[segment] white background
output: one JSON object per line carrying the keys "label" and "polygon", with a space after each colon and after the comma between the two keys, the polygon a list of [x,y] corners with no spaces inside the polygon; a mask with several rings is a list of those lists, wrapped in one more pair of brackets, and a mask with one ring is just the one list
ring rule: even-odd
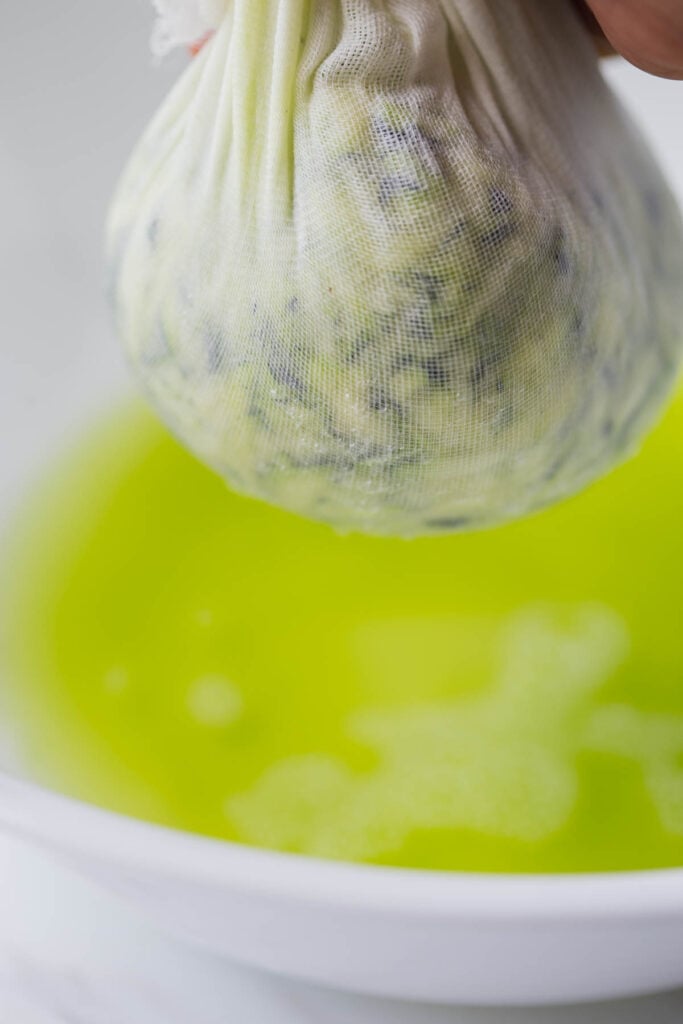
{"label": "white background", "polygon": [[[151,18],[148,0],[0,0],[0,329],[0,509],[5,515],[31,472],[125,381],[123,365],[112,333],[103,293],[101,235],[108,197],[129,150],[184,61],[180,56],[154,69],[146,47]],[[683,1019],[683,995],[602,1007],[545,1011],[426,1010],[329,995],[232,968],[173,945],[135,915],[17,843],[0,840],[0,1024],[305,1024],[586,1024],[679,1024]],[[640,121],[683,200],[683,84],[656,81],[614,60],[606,71]]]}

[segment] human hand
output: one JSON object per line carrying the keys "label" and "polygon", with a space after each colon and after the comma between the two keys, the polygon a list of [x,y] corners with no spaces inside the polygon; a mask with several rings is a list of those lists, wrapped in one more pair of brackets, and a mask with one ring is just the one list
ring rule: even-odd
{"label": "human hand", "polygon": [[650,73],[664,78],[683,79],[683,0],[578,0],[581,7],[598,39],[599,48],[602,53],[616,51],[636,66]]}
{"label": "human hand", "polygon": [[[615,52],[619,53],[636,66],[650,73],[664,78],[683,79],[683,0],[576,0],[596,38],[599,51],[604,55]],[[195,56],[207,40],[206,36],[190,49]]]}

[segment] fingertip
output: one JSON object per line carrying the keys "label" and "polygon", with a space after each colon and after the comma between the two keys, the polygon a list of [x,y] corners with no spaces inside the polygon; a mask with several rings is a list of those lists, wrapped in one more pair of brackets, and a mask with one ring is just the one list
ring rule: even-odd
{"label": "fingertip", "polygon": [[214,33],[207,33],[196,42],[189,46],[188,49],[192,57],[196,57],[203,49],[213,34]]}
{"label": "fingertip", "polygon": [[593,15],[603,32],[610,46],[636,67],[655,76],[672,79],[683,79],[683,4],[667,0],[587,0]]}

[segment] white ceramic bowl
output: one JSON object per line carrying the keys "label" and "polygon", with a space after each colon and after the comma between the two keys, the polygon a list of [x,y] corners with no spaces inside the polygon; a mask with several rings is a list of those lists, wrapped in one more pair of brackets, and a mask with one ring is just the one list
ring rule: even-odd
{"label": "white ceramic bowl", "polygon": [[0,823],[9,830],[36,842],[93,879],[130,900],[174,932],[240,962],[338,988],[422,1001],[495,1005],[577,1002],[663,990],[683,984],[683,870],[576,876],[496,876],[416,871],[347,865],[261,851],[160,828],[101,811],[4,776],[0,781]]}
{"label": "white ceramic bowl", "polygon": [[[243,962],[339,987],[431,1001],[501,1004],[575,1001],[639,993],[683,985],[683,870],[575,877],[511,877],[432,873],[343,865],[262,852],[163,829],[93,809],[6,775],[0,777],[0,826],[32,839],[84,873],[119,892],[177,932]],[[121,389],[124,374],[110,330],[101,288],[100,235],[106,200],[125,154],[173,76],[173,68],[152,75],[145,57],[146,6],[135,0],[103,5],[73,0],[55,17],[36,18],[31,5],[12,4],[5,33],[13,42],[3,55],[0,90],[14,98],[3,115],[3,144],[0,153],[0,279],[4,328],[0,342],[0,525],[27,481],[89,414]],[[624,72],[622,85],[644,114],[672,174],[683,165],[678,83],[660,83]]]}

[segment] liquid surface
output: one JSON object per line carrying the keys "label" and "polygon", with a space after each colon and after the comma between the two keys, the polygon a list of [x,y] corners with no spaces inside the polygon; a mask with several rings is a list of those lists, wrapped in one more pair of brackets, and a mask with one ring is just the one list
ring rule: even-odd
{"label": "liquid surface", "polygon": [[680,591],[683,574],[683,396],[636,459],[576,499],[535,517],[491,532],[409,541],[346,536],[234,495],[189,456],[142,409],[121,410],[100,428],[34,493],[6,547],[2,577],[2,689],[32,778],[96,804],[168,825],[263,846],[326,857],[426,868],[524,872],[603,870],[683,865],[683,640]]}

